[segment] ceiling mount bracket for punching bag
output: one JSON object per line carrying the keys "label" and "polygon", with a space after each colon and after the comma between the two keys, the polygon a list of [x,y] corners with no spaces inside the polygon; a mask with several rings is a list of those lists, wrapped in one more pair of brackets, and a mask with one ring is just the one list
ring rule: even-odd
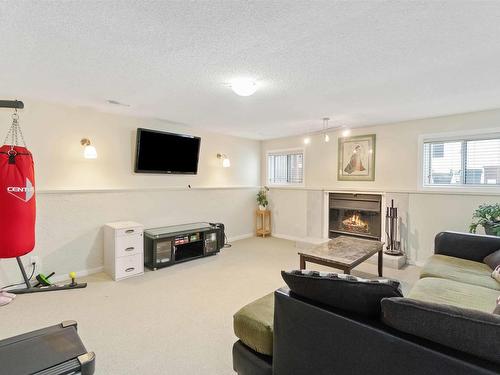
{"label": "ceiling mount bracket for punching bag", "polygon": [[7,100],[0,100],[0,108],[5,108],[20,109],[24,109],[24,104],[22,101],[14,100],[13,101]]}

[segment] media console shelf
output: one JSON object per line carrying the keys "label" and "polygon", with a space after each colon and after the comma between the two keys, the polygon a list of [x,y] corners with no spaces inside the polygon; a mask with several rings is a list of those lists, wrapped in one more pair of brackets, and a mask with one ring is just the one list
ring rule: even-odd
{"label": "media console shelf", "polygon": [[224,225],[219,223],[215,224],[205,223],[193,223],[189,224],[170,226],[144,230],[144,264],[150,269],[154,270],[172,265],[177,263],[217,254],[224,245]]}

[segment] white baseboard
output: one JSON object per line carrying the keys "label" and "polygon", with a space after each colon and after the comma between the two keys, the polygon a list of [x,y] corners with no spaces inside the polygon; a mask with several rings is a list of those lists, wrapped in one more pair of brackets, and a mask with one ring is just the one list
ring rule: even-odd
{"label": "white baseboard", "polygon": [[246,234],[240,235],[231,237],[226,240],[229,242],[229,243],[253,237],[256,235],[253,233],[248,233]]}
{"label": "white baseboard", "polygon": [[408,259],[407,264],[415,266],[422,268],[424,266],[425,262],[426,261],[417,261],[413,260],[409,260]]}
{"label": "white baseboard", "polygon": [[[85,277],[93,274],[103,272],[104,268],[104,266],[99,266],[101,267],[98,267],[86,270],[76,271],[77,278]],[[51,277],[50,280],[51,282],[56,283],[62,282],[66,281],[70,279],[68,272],[67,274],[57,274]]]}
{"label": "white baseboard", "polygon": [[271,236],[277,238],[284,239],[292,241],[299,241],[303,240],[304,237],[293,236],[289,235],[273,233]]}

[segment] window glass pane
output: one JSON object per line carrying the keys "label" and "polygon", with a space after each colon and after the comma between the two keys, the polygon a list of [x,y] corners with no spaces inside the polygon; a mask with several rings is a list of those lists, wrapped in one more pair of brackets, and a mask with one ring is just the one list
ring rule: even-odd
{"label": "window glass pane", "polygon": [[270,155],[269,158],[270,162],[269,179],[270,183],[279,184],[286,183],[287,179],[287,155]]}
{"label": "window glass pane", "polygon": [[293,155],[289,155],[289,183],[298,184],[303,182],[303,155],[301,154],[291,154]]}
{"label": "window glass pane", "polygon": [[289,153],[270,154],[268,157],[268,180],[270,184],[299,184],[303,183],[303,152],[291,152]]}
{"label": "window glass pane", "polygon": [[427,148],[428,152],[427,157],[427,169],[428,173],[427,180],[429,184],[438,185],[454,185],[461,184],[462,158],[462,142],[446,142],[444,143],[431,143],[427,144]]}
{"label": "window glass pane", "polygon": [[467,151],[466,156],[466,164],[467,166],[465,180],[465,184],[478,185],[482,184],[491,185],[500,185],[500,139],[490,139],[486,140],[475,140],[466,142]]}
{"label": "window glass pane", "polygon": [[433,158],[443,158],[444,156],[444,144],[442,143],[436,143],[432,144],[432,154]]}
{"label": "window glass pane", "polygon": [[423,180],[425,185],[491,185],[500,186],[500,137],[486,139],[467,139],[459,141],[437,142],[428,142],[424,143],[423,154]]}

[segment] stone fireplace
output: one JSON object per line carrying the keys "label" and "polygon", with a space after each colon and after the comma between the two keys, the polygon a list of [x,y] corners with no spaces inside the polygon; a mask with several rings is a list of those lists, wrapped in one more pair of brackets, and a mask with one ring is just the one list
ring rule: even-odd
{"label": "stone fireplace", "polygon": [[329,238],[334,238],[343,235],[347,235],[376,240],[381,240],[382,236],[382,220],[381,216],[382,196],[374,194],[338,193],[329,193],[328,222]]}

